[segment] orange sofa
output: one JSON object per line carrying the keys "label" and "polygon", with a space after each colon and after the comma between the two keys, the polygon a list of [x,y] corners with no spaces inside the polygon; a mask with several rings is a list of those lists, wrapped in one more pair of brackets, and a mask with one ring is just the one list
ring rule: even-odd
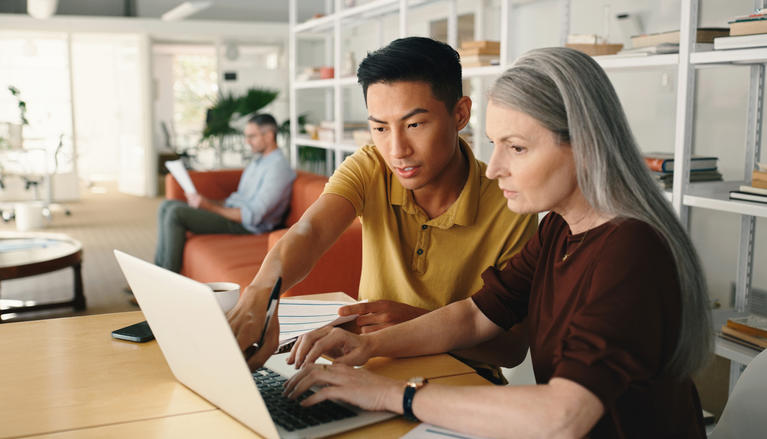
{"label": "orange sofa", "polygon": [[[327,179],[323,176],[297,171],[297,177],[293,184],[290,206],[283,227],[262,235],[204,234],[200,235],[189,233],[184,250],[181,274],[201,282],[227,281],[236,282],[243,288],[251,282],[268,252],[305,211],[321,194]],[[284,293],[284,295],[297,295],[341,291],[356,299],[358,292],[362,261],[361,238],[361,224],[356,220],[321,258],[307,277]],[[200,194],[211,199],[223,199],[236,190],[243,169],[229,169],[203,172],[190,171],[190,176]],[[166,177],[166,198],[186,201],[184,193],[174,178],[169,173]]]}

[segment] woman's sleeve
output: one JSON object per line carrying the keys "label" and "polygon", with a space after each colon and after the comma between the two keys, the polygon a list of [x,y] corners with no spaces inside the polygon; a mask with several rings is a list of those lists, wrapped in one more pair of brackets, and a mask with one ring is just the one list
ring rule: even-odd
{"label": "woman's sleeve", "polygon": [[581,302],[571,320],[567,331],[554,354],[554,377],[566,378],[584,386],[597,396],[607,408],[612,406],[617,398],[626,391],[630,383],[648,379],[659,374],[677,342],[680,311],[680,294],[674,262],[663,238],[647,224],[632,221],[618,228],[598,256],[586,297],[574,298]]}
{"label": "woman's sleeve", "polygon": [[525,245],[520,252],[515,255],[503,269],[492,267],[487,268],[481,275],[483,282],[482,288],[471,297],[482,313],[497,325],[507,331],[516,323],[524,319],[528,311],[529,294],[532,281],[538,262],[544,235],[551,227],[550,216],[546,216],[540,224],[536,233]]}

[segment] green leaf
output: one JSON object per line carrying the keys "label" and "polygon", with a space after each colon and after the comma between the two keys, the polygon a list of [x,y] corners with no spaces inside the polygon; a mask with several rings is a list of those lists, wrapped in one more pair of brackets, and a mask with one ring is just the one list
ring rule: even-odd
{"label": "green leaf", "polygon": [[242,116],[251,114],[256,112],[270,103],[276,98],[279,92],[274,90],[256,88],[252,88],[247,91],[245,96],[239,98],[236,111]]}
{"label": "green leaf", "polygon": [[201,140],[205,140],[213,137],[220,137],[232,134],[238,134],[239,130],[230,126],[230,122],[234,114],[245,115],[255,112],[272,102],[278,95],[279,91],[256,88],[250,88],[244,96],[235,96],[231,93],[225,94],[220,94],[214,102],[212,106],[208,108],[206,116],[206,123]]}

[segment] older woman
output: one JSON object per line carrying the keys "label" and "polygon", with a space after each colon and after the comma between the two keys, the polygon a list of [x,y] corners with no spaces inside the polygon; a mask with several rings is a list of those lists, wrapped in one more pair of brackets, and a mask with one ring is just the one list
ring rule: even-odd
{"label": "older woman", "polygon": [[[370,409],[395,411],[433,424],[490,437],[705,437],[697,391],[689,376],[705,362],[711,344],[706,288],[694,248],[670,206],[647,172],[616,94],[604,72],[590,57],[566,48],[548,48],[528,52],[497,80],[490,92],[486,130],[495,147],[486,174],[498,181],[512,211],[523,213],[549,211],[535,236],[504,270],[489,269],[483,273],[484,286],[474,296],[418,318],[368,335],[355,335],[339,329],[322,329],[302,337],[288,359],[303,370],[287,383],[286,394],[294,396],[317,384],[326,386],[303,402],[308,405],[332,397]],[[529,340],[537,385],[526,387],[450,387],[413,381],[408,385],[347,366],[362,364],[373,356],[411,356],[444,352],[472,346],[494,337],[528,316]],[[312,364],[323,352],[337,358],[334,366],[320,367]]]}

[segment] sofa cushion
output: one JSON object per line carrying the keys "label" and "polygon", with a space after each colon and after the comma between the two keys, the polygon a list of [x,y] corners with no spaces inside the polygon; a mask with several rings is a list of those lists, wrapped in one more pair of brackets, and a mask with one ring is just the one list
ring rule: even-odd
{"label": "sofa cushion", "polygon": [[201,282],[211,282],[222,281],[238,283],[243,288],[249,284],[258,270],[268,250],[269,234],[257,235],[247,234],[243,235],[223,234],[205,234],[201,235],[193,235],[188,239],[184,248],[183,263],[181,273],[186,276]]}
{"label": "sofa cushion", "polygon": [[[287,296],[313,294],[318,293],[341,291],[357,300],[362,263],[362,250],[361,245],[362,227],[358,218],[349,227],[317,262],[310,273],[300,282],[283,293]],[[282,229],[269,234],[269,249],[270,251],[281,237],[286,233],[288,229]]]}
{"label": "sofa cushion", "polygon": [[296,223],[307,209],[319,198],[322,193],[327,182],[327,177],[322,176],[301,171],[296,171],[297,177],[293,185],[293,190],[291,196],[290,208],[285,220],[285,227],[289,227]]}
{"label": "sofa cushion", "polygon": [[[223,169],[212,171],[189,171],[190,177],[199,193],[204,196],[211,199],[220,200],[227,198],[232,192],[236,191],[243,169]],[[165,184],[166,198],[186,201],[186,197],[183,190],[175,179],[171,174],[167,174],[165,178]]]}
{"label": "sofa cushion", "polygon": [[[181,274],[201,282],[229,281],[238,283],[243,289],[252,281],[267,253],[284,234],[291,225],[295,224],[310,205],[322,194],[328,177],[297,171],[291,196],[291,205],[285,220],[285,227],[263,235],[236,235],[226,234],[196,235],[188,232],[183,258]],[[319,260],[307,277],[284,293],[288,295],[341,291],[353,297],[357,298],[361,269],[361,226],[358,219],[341,235],[337,241]],[[214,171],[190,172],[190,176],[199,192],[208,198],[223,199],[236,190],[242,169],[228,169]],[[166,175],[166,198],[186,201],[185,194],[171,174]]]}

